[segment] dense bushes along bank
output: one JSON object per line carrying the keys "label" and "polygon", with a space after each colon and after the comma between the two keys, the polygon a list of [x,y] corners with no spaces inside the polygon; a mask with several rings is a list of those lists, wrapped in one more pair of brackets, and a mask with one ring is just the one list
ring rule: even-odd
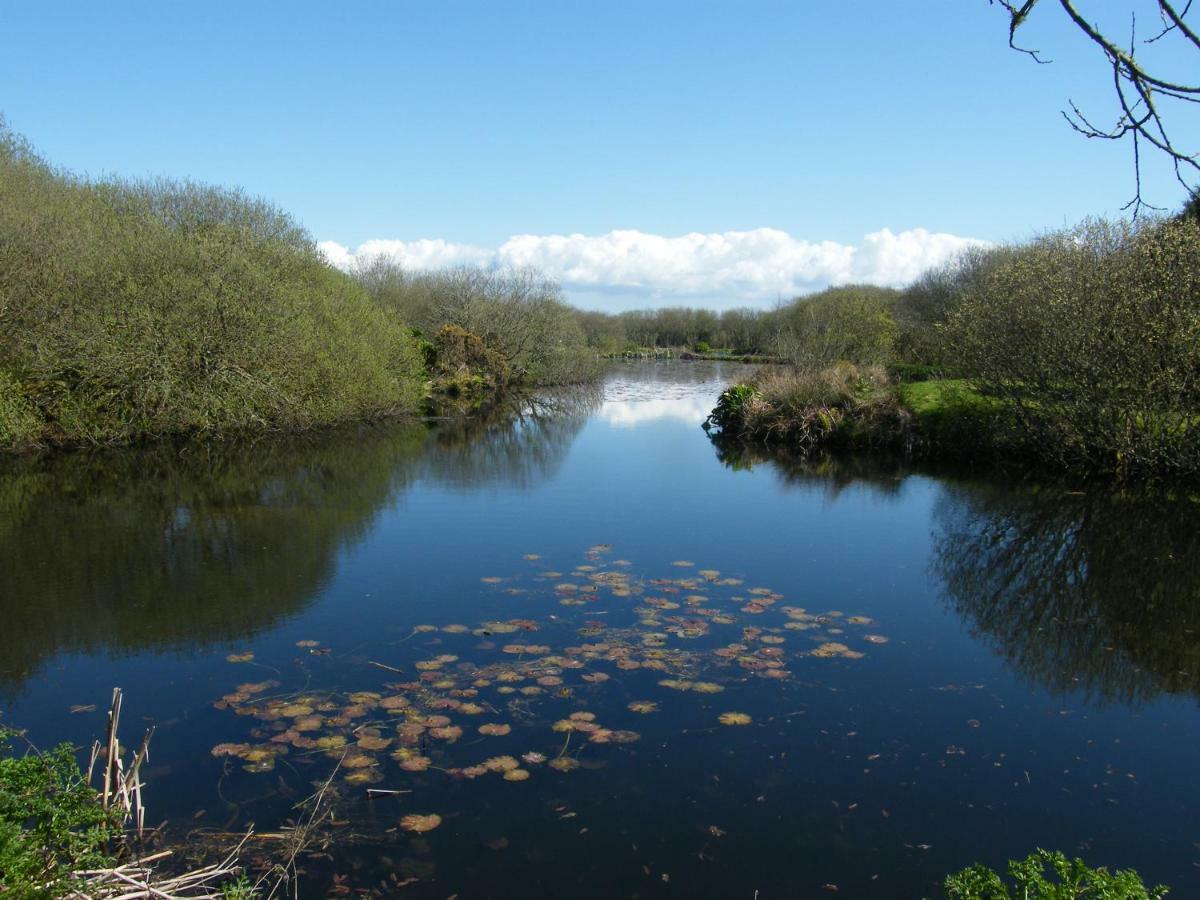
{"label": "dense bushes along bank", "polygon": [[305,232],[279,210],[238,193],[181,182],[86,181],[52,169],[10,132],[0,131],[0,426],[0,446],[126,441],[144,436],[261,428],[293,428],[418,409],[423,383],[421,360],[406,325],[377,304],[353,280],[329,267]]}
{"label": "dense bushes along bank", "polygon": [[[351,420],[418,412],[430,387],[487,391],[511,385],[578,380],[595,374],[598,366],[555,286],[531,273],[461,271],[427,276],[388,271],[390,282],[365,271],[350,276],[329,266],[309,235],[283,211],[240,192],[175,181],[136,182],[84,180],[51,167],[0,121],[0,450],[32,446],[128,442],[139,438],[186,434],[206,435],[256,429],[296,430]],[[503,364],[503,386],[491,372],[476,372],[438,341],[437,330],[447,322],[474,333]]]}
{"label": "dense bushes along bank", "polygon": [[993,461],[1018,461],[1107,476],[1200,477],[1200,226],[1192,219],[1137,224],[1093,222],[1022,245],[971,253],[887,301],[847,296],[840,306],[826,294],[804,313],[811,325],[792,334],[794,367],[765,374],[725,392],[711,419],[729,437],[789,443],[799,447],[885,445],[937,456]]}

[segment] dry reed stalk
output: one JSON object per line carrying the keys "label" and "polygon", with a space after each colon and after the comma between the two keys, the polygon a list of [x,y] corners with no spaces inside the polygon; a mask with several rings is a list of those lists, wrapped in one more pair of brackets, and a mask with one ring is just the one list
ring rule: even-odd
{"label": "dry reed stalk", "polygon": [[[172,850],[161,851],[111,868],[78,871],[73,873],[79,885],[67,896],[81,900],[204,900],[224,897],[222,882],[241,873],[236,859],[253,832],[248,832],[220,863],[206,866],[175,876],[159,875],[150,864],[172,856]],[[122,758],[119,733],[123,694],[120,688],[114,688],[104,743],[94,742],[87,771],[87,781],[91,783],[97,761],[104,756],[104,770],[97,799],[104,809],[119,812],[123,824],[134,822],[139,843],[144,836],[145,810],[140,769],[148,759],[149,745],[154,729],[147,729],[139,748],[127,765]],[[127,842],[125,849],[136,855],[136,847]]]}

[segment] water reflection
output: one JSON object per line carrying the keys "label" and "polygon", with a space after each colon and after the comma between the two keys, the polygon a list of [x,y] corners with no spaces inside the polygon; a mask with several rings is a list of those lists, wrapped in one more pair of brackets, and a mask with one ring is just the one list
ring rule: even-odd
{"label": "water reflection", "polygon": [[782,487],[820,487],[832,496],[852,486],[869,488],[874,494],[885,497],[897,494],[905,478],[913,472],[912,467],[899,457],[880,454],[831,454],[797,453],[754,445],[713,432],[709,437],[718,459],[724,466],[736,471],[751,471],[759,467],[769,468]]}
{"label": "water reflection", "polygon": [[337,554],[368,533],[377,514],[417,478],[464,488],[490,483],[528,487],[555,472],[598,397],[593,390],[522,402],[433,429],[417,424],[345,430],[302,439],[263,440],[247,445],[178,448],[166,445],[134,451],[86,453],[23,460],[0,468],[0,689],[17,687],[46,659],[60,652],[136,652],[146,649],[178,649],[251,636],[307,606],[336,572]]}
{"label": "water reflection", "polygon": [[1015,490],[988,484],[948,485],[935,513],[937,544],[932,567],[941,579],[949,602],[981,637],[1035,685],[1054,691],[1083,691],[1100,702],[1146,701],[1162,693],[1200,695],[1200,528],[1200,506],[1195,498],[1126,494],[1098,489],[1079,494],[1056,486]]}
{"label": "water reflection", "polygon": [[728,364],[700,361],[651,364],[642,362],[621,364],[611,370],[605,384],[603,400],[597,411],[597,417],[610,426],[620,429],[634,428],[651,422],[669,420],[699,426],[712,410],[714,400],[729,383],[747,374],[747,368],[739,364]]}
{"label": "water reflection", "polygon": [[[974,635],[986,643],[1034,686],[1056,692],[1079,691],[1100,703],[1141,703],[1163,694],[1200,694],[1200,498],[1142,491],[1123,492],[1097,487],[1078,492],[1060,484],[1034,485],[941,476],[933,519],[934,539],[930,568],[946,601],[965,620]],[[714,439],[718,459],[738,471],[768,466],[782,485],[820,487],[833,496],[850,487],[865,487],[878,497],[896,496],[909,477],[922,474],[904,461],[885,455],[802,456]]]}
{"label": "water reflection", "polygon": [[475,417],[445,423],[436,431],[435,438],[439,452],[425,455],[423,471],[439,483],[463,489],[499,484],[526,489],[546,481],[556,474],[584,423],[601,402],[601,390],[596,387],[582,387],[519,400]]}
{"label": "water reflection", "polygon": [[412,425],[296,442],[266,441],[243,447],[177,449],[165,446],[137,451],[69,455],[22,461],[0,475],[0,683],[20,682],[46,657],[60,651],[87,651],[102,647],[119,652],[225,640],[254,633],[306,604],[333,572],[335,552],[367,531],[374,513],[404,484],[427,435],[424,426]]}
{"label": "water reflection", "polygon": [[674,419],[696,424],[702,423],[711,411],[712,405],[710,398],[673,398],[636,402],[617,400],[605,401],[599,411],[600,418],[610,425],[620,428],[632,428],[650,421],[665,419]]}

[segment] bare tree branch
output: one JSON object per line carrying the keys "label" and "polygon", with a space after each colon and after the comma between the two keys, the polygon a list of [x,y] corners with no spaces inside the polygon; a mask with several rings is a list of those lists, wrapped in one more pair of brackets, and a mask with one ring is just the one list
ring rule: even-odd
{"label": "bare tree branch", "polygon": [[[1176,179],[1192,199],[1200,197],[1200,154],[1176,143],[1164,117],[1162,100],[1200,104],[1200,85],[1182,81],[1144,65],[1137,55],[1136,18],[1132,16],[1129,49],[1125,50],[1080,12],[1074,0],[1057,0],[1062,12],[1105,56],[1112,68],[1114,95],[1120,112],[1112,127],[1098,126],[1072,100],[1062,114],[1073,129],[1086,137],[1113,141],[1129,139],[1133,146],[1135,194],[1122,209],[1132,209],[1135,217],[1144,209],[1159,209],[1144,200],[1142,194],[1142,142],[1146,143],[1170,159]],[[1200,35],[1187,19],[1194,1],[1188,0],[1180,10],[1176,0],[1155,0],[1163,28],[1141,44],[1152,44],[1173,35],[1194,49],[1200,50]],[[1028,20],[1043,0],[988,0],[992,4],[1001,6],[1009,15],[1009,46],[1045,64],[1038,51],[1020,47],[1016,41],[1017,32]]]}

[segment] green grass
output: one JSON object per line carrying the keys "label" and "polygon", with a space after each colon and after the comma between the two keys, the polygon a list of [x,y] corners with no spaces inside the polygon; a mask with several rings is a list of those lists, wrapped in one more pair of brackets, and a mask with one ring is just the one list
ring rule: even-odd
{"label": "green grass", "polygon": [[997,449],[990,444],[996,434],[996,426],[1007,413],[1002,401],[980,394],[968,380],[947,379],[898,383],[893,387],[900,404],[912,413],[916,433],[924,451],[932,454],[943,455],[992,453]]}
{"label": "green grass", "polygon": [[898,397],[913,413],[922,418],[941,416],[951,413],[961,413],[994,411],[999,405],[978,393],[968,381],[960,379],[946,379],[899,383],[895,389]]}

